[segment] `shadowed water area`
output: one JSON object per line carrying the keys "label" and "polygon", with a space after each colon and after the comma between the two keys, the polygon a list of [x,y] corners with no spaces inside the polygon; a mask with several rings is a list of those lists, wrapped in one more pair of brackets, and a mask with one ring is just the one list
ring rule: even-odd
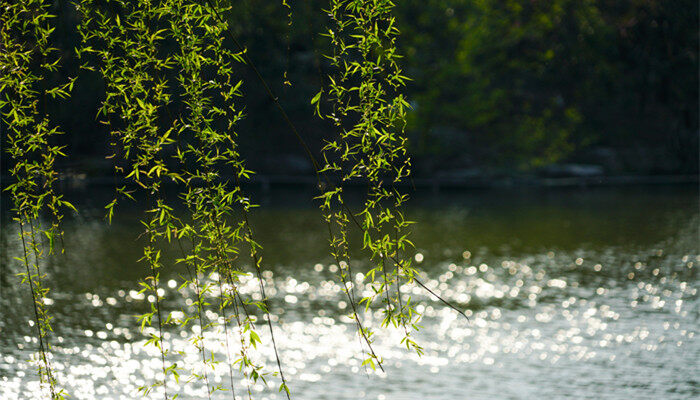
{"label": "shadowed water area", "polygon": [[[294,399],[571,399],[692,399],[700,395],[700,365],[698,279],[700,218],[697,187],[654,187],[617,189],[499,190],[414,195],[406,214],[414,221],[411,253],[428,286],[469,315],[469,322],[418,287],[403,285],[400,291],[424,312],[421,330],[413,336],[426,350],[421,358],[401,345],[402,330],[377,328],[382,319],[381,306],[362,315],[366,324],[376,329],[374,349],[384,360],[385,374],[362,367],[361,348],[337,272],[328,251],[328,229],[310,199],[314,194],[290,190],[254,196],[263,206],[254,210],[251,221],[263,250],[264,275],[281,359]],[[147,266],[137,261],[141,256],[141,208],[126,205],[118,209],[111,226],[102,217],[111,192],[107,189],[87,188],[69,195],[82,212],[64,223],[66,254],[50,258],[43,267],[51,291],[46,301],[53,317],[53,363],[59,383],[76,399],[133,399],[139,386],[151,384],[162,370],[157,349],[143,346],[149,332],[142,333],[135,316],[149,309],[149,294],[139,294],[138,281],[148,275]],[[37,349],[28,287],[18,284],[22,265],[12,259],[22,254],[17,231],[5,209],[1,231],[0,284],[0,399],[35,399],[40,389],[34,365],[27,360]],[[200,399],[208,396],[203,381],[188,382],[192,372],[199,373],[201,356],[189,340],[196,329],[190,324],[187,331],[167,325],[165,339],[171,358],[182,367],[180,383],[169,382],[169,392],[183,399]],[[180,286],[186,269],[167,261],[178,255],[169,253],[161,276],[165,312],[177,317],[181,309],[192,308],[192,288]],[[230,389],[223,329],[220,325],[205,332],[206,347],[222,362],[207,373],[212,384]],[[271,373],[276,368],[268,331],[260,317],[258,329],[263,342],[255,356]],[[371,289],[363,284],[363,272],[369,267],[366,257],[356,256],[351,263],[355,292],[368,294]],[[250,387],[257,399],[281,399],[278,377],[269,376],[269,389],[259,382]],[[239,288],[246,298],[259,299],[258,280],[247,276]],[[243,376],[235,377],[236,398],[247,398]],[[204,315],[208,321],[221,321],[214,300]],[[214,392],[214,399],[232,399],[230,390]],[[250,272],[250,261],[241,256],[241,266]],[[230,328],[231,343],[237,343],[237,330]],[[149,397],[162,398],[158,388]]]}

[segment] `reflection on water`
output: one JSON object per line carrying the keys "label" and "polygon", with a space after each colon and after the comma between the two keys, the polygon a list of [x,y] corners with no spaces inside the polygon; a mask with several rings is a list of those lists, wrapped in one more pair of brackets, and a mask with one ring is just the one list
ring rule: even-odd
{"label": "reflection on water", "polygon": [[[468,322],[417,288],[405,285],[401,290],[424,310],[423,329],[415,336],[427,352],[420,358],[400,345],[401,331],[377,334],[375,350],[385,359],[386,374],[367,371],[361,366],[360,345],[351,320],[343,314],[349,310],[327,253],[327,237],[317,210],[273,204],[256,212],[253,222],[265,247],[265,279],[271,296],[277,340],[286,375],[296,399],[492,399],[568,398],[615,399],[642,398],[686,399],[698,397],[700,346],[696,338],[698,331],[698,202],[696,190],[601,190],[537,193],[510,191],[418,198],[409,214],[420,223],[414,227],[415,258],[430,288],[466,311]],[[76,399],[132,399],[139,386],[150,384],[160,373],[160,359],[151,347],[142,347],[146,339],[133,316],[147,310],[149,298],[137,292],[136,282],[145,275],[145,268],[135,261],[140,257],[138,211],[125,209],[110,227],[99,218],[99,205],[65,226],[69,253],[45,266],[53,282],[50,300],[55,332],[53,361],[59,380]],[[13,225],[2,225],[0,348],[0,399],[36,398],[39,388],[34,369],[28,359],[37,346],[33,333],[27,289],[18,285],[14,258],[19,250]],[[180,385],[168,384],[185,399],[206,398],[206,387],[185,378],[190,372],[198,373],[200,356],[189,340],[191,333],[169,329],[165,336],[178,364],[195,371],[184,372]],[[181,271],[170,271],[164,276],[165,306],[176,318],[190,289],[179,289]],[[220,361],[225,359],[223,332],[207,331],[205,343]],[[228,366],[220,362],[209,375],[214,384],[228,385]],[[270,388],[254,385],[260,399],[278,399],[276,377],[270,377]],[[258,359],[274,371],[274,356],[267,346],[259,346]],[[356,290],[369,291],[362,283],[363,260],[354,261]],[[240,289],[251,297],[257,296],[257,281],[249,277]],[[364,316],[368,325],[378,326],[383,316],[375,309]],[[245,391],[246,381],[235,381],[238,399]],[[220,319],[214,306],[205,315],[212,322]],[[230,392],[218,392],[215,398],[232,398]],[[270,340],[265,329],[260,330],[263,342]]]}

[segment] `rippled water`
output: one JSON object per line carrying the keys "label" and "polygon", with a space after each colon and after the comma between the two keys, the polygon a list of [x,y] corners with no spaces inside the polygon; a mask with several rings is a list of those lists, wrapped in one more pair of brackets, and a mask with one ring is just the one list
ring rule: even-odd
{"label": "rippled water", "polygon": [[[463,309],[471,319],[467,321],[414,286],[401,288],[424,311],[423,328],[415,336],[427,352],[420,358],[400,345],[401,331],[378,331],[374,348],[384,360],[385,374],[361,368],[361,348],[335,273],[337,269],[327,254],[327,236],[317,210],[299,200],[307,197],[292,193],[275,194],[254,216],[252,221],[265,248],[265,278],[270,296],[280,354],[294,399],[532,399],[544,397],[563,399],[691,399],[700,396],[700,346],[698,342],[699,212],[696,188],[652,188],[630,189],[585,189],[539,192],[508,190],[417,197],[408,213],[420,223],[414,227],[415,258],[430,288]],[[133,315],[146,311],[149,299],[137,293],[137,281],[147,273],[136,261],[140,256],[138,210],[121,210],[110,227],[101,218],[103,204],[93,192],[79,193],[82,215],[66,223],[67,255],[51,260],[46,269],[52,283],[50,299],[53,322],[53,364],[64,387],[75,399],[132,399],[139,386],[150,384],[161,368],[157,353],[142,346],[146,339]],[[18,265],[11,259],[19,253],[16,231],[5,216],[2,229],[0,339],[0,399],[37,398],[39,387],[30,356],[38,348],[32,332],[28,288],[18,285]],[[168,348],[185,354],[172,356],[184,369],[198,368],[199,355],[187,336],[171,327],[166,334]],[[166,308],[174,312],[182,307],[186,289],[178,289],[183,271],[171,271],[164,276]],[[189,381],[185,370],[177,390],[184,399],[207,398],[204,385]],[[206,346],[224,360],[223,333],[212,330],[206,333]],[[269,377],[270,389],[256,383],[257,399],[279,399],[277,377]],[[215,383],[228,387],[228,367],[221,362],[209,375]],[[353,265],[357,290],[365,290],[361,275],[367,261],[359,259]],[[260,346],[259,359],[274,371],[274,356],[268,346]],[[241,289],[250,296],[257,296],[257,281],[248,278]],[[377,310],[363,316],[368,325],[377,327],[382,318]],[[237,398],[244,398],[245,382],[236,378]],[[219,318],[214,307],[206,315],[211,321]],[[263,325],[259,329],[264,343],[270,340]],[[214,398],[232,398],[231,392],[218,392]]]}

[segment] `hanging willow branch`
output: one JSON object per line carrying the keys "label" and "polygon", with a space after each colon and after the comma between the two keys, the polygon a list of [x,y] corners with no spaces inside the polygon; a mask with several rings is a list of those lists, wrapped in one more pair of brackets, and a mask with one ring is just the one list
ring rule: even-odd
{"label": "hanging willow branch", "polygon": [[[53,28],[50,23],[49,5],[39,0],[28,0],[23,2],[0,1],[0,107],[3,125],[7,127],[7,152],[15,163],[9,172],[16,182],[6,187],[13,199],[14,220],[18,223],[23,252],[19,260],[23,267],[22,280],[30,289],[39,348],[37,365],[40,381],[51,399],[64,399],[65,391],[59,387],[51,362],[51,317],[45,301],[49,293],[49,287],[45,284],[46,276],[41,270],[42,260],[54,252],[57,239],[63,240],[60,226],[63,208],[75,208],[54,191],[54,186],[57,176],[54,164],[58,158],[64,156],[63,147],[52,144],[53,138],[61,133],[58,128],[52,125],[43,111],[47,98],[66,98],[72,90],[74,79],[70,79],[67,83],[55,86],[47,82],[47,76],[57,71],[60,57],[48,42]],[[51,219],[47,227],[43,227],[41,220],[45,215]]]}
{"label": "hanging willow branch", "polygon": [[[209,244],[211,252],[208,261],[202,265],[203,270],[215,270],[224,301],[220,306],[221,313],[226,315],[226,306],[232,306],[241,339],[240,359],[229,364],[238,363],[246,378],[264,379],[265,372],[248,357],[248,346],[256,346],[260,339],[237,286],[244,272],[230,258],[238,258],[240,244],[245,243],[251,248],[251,256],[260,287],[262,303],[256,303],[267,316],[273,348],[278,361],[279,357],[269,316],[258,253],[260,247],[254,240],[247,216],[247,209],[253,206],[240,187],[239,180],[248,179],[252,171],[246,169],[237,149],[235,125],[242,116],[234,101],[240,94],[241,81],[236,80],[233,73],[233,64],[242,62],[241,54],[228,51],[222,43],[228,24],[217,19],[218,8],[214,6],[207,7],[194,3],[181,2],[173,9],[188,16],[185,23],[171,27],[174,37],[180,45],[181,51],[175,58],[180,69],[177,79],[184,93],[183,100],[187,112],[183,116],[179,136],[183,138],[178,154],[187,188],[184,198],[192,215],[194,225],[198,227],[201,240]],[[244,215],[234,226],[229,226],[227,220],[232,218],[239,207]],[[289,392],[279,360],[278,371],[282,379],[280,389]],[[234,183],[223,179],[221,172],[229,172],[234,178]],[[191,143],[185,143],[188,132],[195,140]],[[228,333],[228,318],[224,317],[224,330]],[[227,335],[226,352],[230,355]],[[228,283],[225,289],[221,279]]]}
{"label": "hanging willow branch", "polygon": [[[141,316],[142,326],[158,325],[149,342],[160,350],[164,379],[153,386],[165,385],[170,374],[176,379],[179,374],[175,363],[168,365],[168,351],[163,348],[163,328],[171,323],[185,325],[192,319],[184,309],[184,318],[170,320],[161,308],[161,291],[158,286],[160,270],[164,267],[160,261],[161,248],[166,242],[188,240],[192,243],[190,252],[182,251],[182,258],[176,261],[193,269],[182,285],[194,287],[200,332],[191,339],[202,355],[202,374],[193,373],[193,379],[205,381],[209,396],[220,387],[210,387],[206,373],[215,363],[213,355],[208,356],[204,343],[205,330],[217,324],[202,322],[202,309],[206,304],[205,297],[216,295],[211,289],[218,286],[218,298],[230,376],[230,393],[235,400],[233,365],[238,365],[245,379],[264,380],[267,373],[249,357],[250,349],[261,342],[255,326],[255,319],[245,307],[249,304],[257,305],[266,316],[281,379],[280,390],[289,395],[277,349],[261,272],[260,246],[254,239],[246,212],[253,205],[240,189],[240,180],[249,178],[251,174],[238,154],[235,127],[242,114],[235,104],[242,82],[234,78],[233,65],[242,62],[240,53],[228,51],[223,43],[228,24],[215,17],[225,9],[188,0],[166,0],[154,3],[134,1],[109,1],[105,4],[84,0],[82,4],[83,22],[80,29],[84,44],[77,55],[92,58],[83,68],[100,70],[107,87],[107,94],[100,115],[110,127],[126,166],[116,169],[154,199],[154,205],[143,222],[148,240],[143,259],[149,266],[150,275],[141,285],[153,294],[152,311]],[[238,260],[241,245],[249,246],[255,274],[260,284],[262,302],[245,300],[238,289],[241,277],[247,274]],[[179,185],[182,191],[179,198],[192,216],[188,223],[172,214],[173,207],[159,194],[164,180]],[[241,344],[240,356],[234,359],[229,342],[229,323],[234,319]],[[106,207],[110,216],[119,199],[115,199]],[[235,182],[224,180],[223,171],[233,174]],[[119,188],[121,194],[129,195],[130,190]],[[153,387],[143,387],[146,393]]]}
{"label": "hanging willow branch", "polygon": [[[146,343],[155,347],[160,354],[163,377],[151,386],[139,388],[147,394],[154,388],[162,386],[164,398],[168,399],[168,376],[172,375],[177,381],[179,374],[177,364],[167,361],[169,352],[164,341],[164,326],[172,322],[170,318],[165,318],[162,302],[164,291],[160,286],[162,242],[171,238],[171,232],[177,221],[172,208],[161,195],[161,187],[164,179],[177,182],[182,178],[168,166],[167,158],[175,142],[175,126],[164,122],[171,99],[168,82],[164,77],[173,64],[173,57],[169,55],[161,57],[158,53],[166,35],[168,8],[145,2],[109,2],[103,7],[90,0],[84,0],[81,5],[83,20],[79,29],[85,47],[78,50],[78,56],[96,54],[99,62],[97,67],[83,65],[88,69],[98,68],[104,78],[107,94],[99,114],[109,122],[114,143],[121,148],[121,155],[126,164],[125,168],[117,168],[135,187],[139,187],[151,197],[152,204],[142,221],[147,242],[141,260],[148,264],[148,276],[140,283],[142,290],[149,292],[151,310],[139,317],[143,332],[148,331],[150,337]],[[110,217],[118,198],[107,206]],[[121,193],[127,194],[127,190],[121,189]]]}
{"label": "hanging willow branch", "polygon": [[[322,148],[324,163],[322,171],[339,177],[341,184],[322,194],[322,208],[327,221],[335,223],[336,228],[332,233],[331,245],[336,256],[349,265],[347,230],[351,219],[363,230],[363,247],[369,252],[375,266],[365,275],[374,294],[357,301],[368,309],[377,299],[384,303],[384,317],[381,326],[403,326],[405,334],[402,343],[421,354],[423,349],[411,338],[408,326],[414,327],[420,316],[410,303],[410,298],[405,304],[401,298],[400,287],[402,283],[412,283],[417,272],[410,264],[410,258],[400,258],[400,251],[411,245],[406,229],[411,222],[404,218],[401,208],[408,196],[396,190],[396,184],[409,175],[411,162],[406,153],[404,129],[408,104],[401,93],[406,78],[399,67],[395,41],[398,33],[392,13],[393,3],[387,0],[362,1],[333,0],[327,14],[331,17],[331,26],[326,34],[332,45],[332,53],[327,55],[334,72],[328,79],[327,86],[312,99],[318,116],[331,120],[339,134]],[[368,187],[363,209],[354,215],[344,204],[342,182],[363,181]],[[321,105],[326,102],[330,103],[330,110],[321,109]],[[345,284],[347,269],[340,274]],[[364,361],[372,365],[373,354]]]}
{"label": "hanging willow branch", "polygon": [[[398,66],[395,42],[398,32],[391,12],[394,5],[389,1],[335,1],[331,2],[333,12],[325,11],[345,35],[338,35],[330,28],[328,35],[332,40],[334,54],[328,57],[337,71],[336,78],[329,76],[331,92],[327,99],[333,104],[333,110],[327,115],[342,132],[339,139],[329,142],[323,149],[324,165],[318,162],[276,96],[231,30],[227,31],[228,36],[239,50],[246,64],[251,68],[312,163],[318,179],[318,187],[325,191],[319,198],[328,229],[332,255],[340,267],[340,276],[345,292],[348,296],[360,336],[368,347],[368,356],[363,363],[373,365],[375,361],[383,369],[379,358],[371,346],[371,331],[364,329],[359,317],[351,277],[347,240],[348,221],[350,221],[363,232],[365,246],[380,263],[370,271],[371,283],[375,283],[376,273],[381,270],[384,281],[377,286],[372,285],[376,295],[362,299],[368,309],[376,297],[383,293],[386,297],[386,316],[382,325],[402,325],[405,335],[401,342],[421,355],[423,349],[411,339],[408,324],[414,331],[421,316],[412,306],[410,296],[404,304],[400,289],[402,281],[408,284],[415,283],[433,295],[440,301],[466,318],[462,311],[429,289],[418,278],[418,271],[410,266],[410,258],[401,257],[401,251],[413,246],[404,230],[412,223],[403,217],[401,206],[409,198],[396,189],[396,184],[410,175],[410,160],[406,154],[404,129],[408,104],[400,92],[406,79]],[[371,171],[364,175],[370,183],[365,209],[357,215],[366,217],[361,224],[342,198],[343,182],[362,178],[364,169]],[[320,117],[324,116],[320,109],[323,88],[311,101]],[[348,131],[344,126],[357,118],[358,109],[362,109],[360,122]],[[342,175],[341,185],[335,185],[328,176],[333,173]],[[363,107],[352,106],[352,92],[360,93],[357,96]],[[394,269],[390,279],[387,273],[386,259],[393,261]],[[361,139],[360,152],[353,143],[352,137]],[[397,294],[389,295],[392,280],[395,284]],[[352,78],[358,82],[369,78],[367,83],[352,86]],[[214,8],[217,19],[224,21],[220,13]],[[361,152],[370,162],[356,156]],[[333,220],[339,226],[337,233],[333,228]],[[336,115],[335,110],[341,110],[343,119]],[[338,96],[346,96],[346,106]],[[379,54],[376,61],[370,57],[375,53]],[[337,84],[341,79],[348,87]],[[205,0],[211,6],[213,0]],[[350,172],[342,174],[349,167]],[[353,41],[358,43],[345,45]]]}
{"label": "hanging willow branch", "polygon": [[[189,339],[201,356],[201,368],[191,371],[193,381],[204,381],[209,399],[223,387],[213,385],[208,377],[217,362],[207,347],[207,331],[223,328],[231,396],[235,400],[234,365],[247,382],[248,399],[253,398],[249,381],[266,380],[269,373],[253,360],[252,353],[260,342],[253,307],[259,308],[269,329],[282,391],[291,398],[276,342],[262,271],[262,247],[256,240],[248,211],[255,206],[240,187],[251,175],[239,153],[236,127],[243,114],[238,102],[243,82],[234,75],[234,66],[244,63],[251,67],[314,165],[322,192],[320,208],[327,224],[331,253],[340,268],[339,278],[350,304],[353,318],[366,356],[362,365],[384,368],[372,345],[373,332],[363,324],[360,314],[379,303],[385,315],[381,325],[403,327],[403,344],[421,354],[423,350],[410,336],[421,316],[402,297],[401,284],[417,284],[435,296],[418,278],[403,250],[411,246],[401,208],[407,198],[395,186],[409,175],[410,161],[406,153],[404,129],[408,104],[401,93],[405,79],[399,67],[395,44],[398,33],[392,15],[393,2],[386,0],[332,0],[329,8],[331,52],[328,56],[333,70],[324,88],[313,99],[318,115],[335,123],[336,134],[322,149],[323,163],[318,162],[223,17],[230,9],[213,0],[82,0],[77,4],[82,20],[78,28],[83,45],[75,52],[85,70],[98,71],[107,88],[98,119],[109,127],[115,152],[115,172],[127,179],[128,184],[117,189],[117,197],[105,207],[110,221],[118,201],[138,191],[152,202],[142,219],[144,244],[142,260],[148,268],[140,287],[149,294],[150,311],[140,316],[142,331],[150,336],[145,344],[158,350],[162,373],[152,385],[139,388],[146,394],[161,386],[165,400],[177,397],[167,383],[179,379],[180,370],[165,339],[171,324],[184,330],[192,320],[200,328]],[[8,151],[16,163],[11,172],[18,182],[10,186],[23,248],[23,282],[28,283],[32,296],[39,348],[38,367],[40,379],[54,400],[63,396],[52,369],[49,340],[51,318],[43,301],[48,292],[40,267],[41,260],[53,251],[55,238],[60,238],[61,209],[72,206],[53,190],[56,158],[63,156],[62,147],[51,144],[52,137],[60,133],[40,111],[41,97],[67,97],[74,81],[46,88],[45,76],[57,69],[58,58],[49,44],[50,32],[48,7],[42,0],[28,0],[18,3],[1,0],[0,85],[3,123],[9,126]],[[196,300],[177,319],[165,308],[160,276],[168,267],[161,254],[175,241],[187,272],[180,289],[192,288]],[[374,294],[360,298],[354,288],[347,232],[353,225],[359,228],[373,267],[364,277]],[[352,213],[343,198],[344,183],[362,181],[368,186],[362,211]],[[238,289],[245,275],[258,280],[260,300],[246,299]],[[211,298],[215,296],[220,317],[213,322],[205,321]],[[174,184],[180,193],[176,199],[166,197],[163,184]],[[241,345],[236,356],[228,336],[236,331]],[[243,250],[248,250],[253,271],[246,271]],[[46,212],[53,221],[44,229],[39,218]],[[178,217],[173,210],[184,205],[189,217]],[[282,0],[291,24],[291,6]],[[230,39],[237,51],[227,50]]]}

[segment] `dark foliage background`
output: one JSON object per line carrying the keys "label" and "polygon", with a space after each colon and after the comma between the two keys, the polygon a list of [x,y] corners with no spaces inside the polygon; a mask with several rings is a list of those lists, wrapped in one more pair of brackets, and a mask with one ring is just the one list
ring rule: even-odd
{"label": "dark foliage background", "polygon": [[[401,36],[399,44],[405,72],[412,80],[406,89],[412,105],[407,129],[416,177],[444,176],[465,177],[493,174],[567,174],[571,173],[636,174],[692,174],[698,171],[698,1],[683,0],[673,1],[649,0],[398,0],[396,10]],[[328,44],[320,34],[327,29],[326,2],[317,0],[292,1],[292,24],[280,2],[256,0],[231,1],[230,25],[307,140],[317,151],[324,137],[334,134],[330,126],[314,116],[310,100],[318,90],[328,67],[323,56]],[[75,30],[78,14],[72,1],[56,0],[52,9],[56,17],[55,46],[63,51],[62,72],[51,79],[59,81],[67,76],[79,76],[71,99],[46,101],[42,106],[67,133],[60,138],[68,147],[68,157],[60,168],[90,176],[111,176],[110,141],[106,127],[95,120],[104,91],[99,75],[80,71],[73,50],[80,42]],[[241,150],[251,168],[263,174],[310,175],[311,165],[249,68],[241,68],[246,116],[239,128]],[[11,161],[4,155],[1,166],[4,176]],[[574,164],[582,168],[557,168]]]}

